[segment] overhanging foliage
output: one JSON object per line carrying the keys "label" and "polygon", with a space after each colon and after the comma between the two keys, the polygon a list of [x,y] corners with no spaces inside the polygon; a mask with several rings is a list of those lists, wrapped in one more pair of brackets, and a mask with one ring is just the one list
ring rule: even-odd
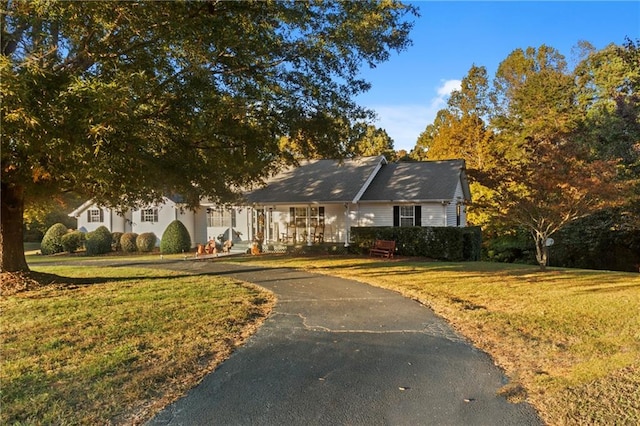
{"label": "overhanging foliage", "polygon": [[350,153],[352,123],[372,117],[372,113],[357,105],[353,98],[370,87],[359,75],[361,66],[373,66],[388,59],[392,50],[401,51],[409,45],[408,33],[413,25],[404,17],[417,13],[415,7],[394,1],[252,2],[195,1],[191,2],[73,2],[38,0],[6,0],[0,3],[1,35],[0,75],[2,134],[1,166],[2,190],[2,270],[28,270],[21,250],[23,205],[72,190],[101,204],[125,208],[161,200],[164,195],[179,193],[191,208],[204,197],[230,203],[240,189],[257,183],[293,157],[280,149],[279,138],[294,137],[300,154],[339,157]]}

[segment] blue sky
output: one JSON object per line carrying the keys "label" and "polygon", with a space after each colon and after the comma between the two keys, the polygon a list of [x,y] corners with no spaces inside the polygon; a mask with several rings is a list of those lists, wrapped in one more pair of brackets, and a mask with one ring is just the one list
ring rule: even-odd
{"label": "blue sky", "polygon": [[379,115],[375,126],[384,128],[393,140],[395,149],[411,150],[421,132],[432,122],[438,110],[444,107],[449,92],[456,87],[472,65],[485,66],[491,79],[499,65],[515,48],[538,47],[543,44],[554,47],[564,55],[571,66],[575,57],[571,52],[579,40],[586,40],[599,49],[611,43],[622,44],[627,36],[634,40],[640,37],[640,1],[612,2],[571,1],[567,2],[543,1],[516,2],[506,1],[488,2],[474,1],[468,2],[452,1],[434,2],[412,2],[419,7],[421,16],[416,18],[412,34],[413,46],[399,54],[394,53],[390,60],[373,69],[363,69],[363,77],[372,84],[371,90],[357,98],[359,103],[374,110]]}

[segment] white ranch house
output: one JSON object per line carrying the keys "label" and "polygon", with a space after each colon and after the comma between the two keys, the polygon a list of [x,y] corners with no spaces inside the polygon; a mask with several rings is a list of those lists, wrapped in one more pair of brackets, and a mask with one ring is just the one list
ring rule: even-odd
{"label": "white ranch house", "polygon": [[77,218],[79,230],[90,232],[103,225],[113,232],[154,232],[159,239],[170,222],[180,220],[189,231],[193,246],[204,243],[221,235],[227,241],[231,228],[234,242],[261,240],[266,243],[309,244],[328,242],[349,244],[350,227],[367,226],[466,226],[466,205],[471,198],[463,160],[390,163],[382,156],[342,160],[312,160],[284,171],[268,180],[264,187],[246,193],[242,205],[222,206],[203,200],[196,212],[180,208],[180,198],[167,196],[163,203],[127,212],[123,215],[88,201],[68,215]]}

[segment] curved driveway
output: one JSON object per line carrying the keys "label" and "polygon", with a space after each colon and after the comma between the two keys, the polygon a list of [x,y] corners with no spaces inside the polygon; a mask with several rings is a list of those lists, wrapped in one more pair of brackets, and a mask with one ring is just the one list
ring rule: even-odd
{"label": "curved driveway", "polygon": [[150,421],[149,425],[500,425],[540,425],[541,421],[527,403],[512,404],[495,394],[505,383],[505,377],[486,354],[475,349],[429,309],[396,293],[353,281],[288,269],[268,269],[205,261],[180,261],[163,264],[162,268],[185,269],[206,274],[225,274],[257,284],[274,292],[278,299],[274,311],[257,333],[241,348],[185,396],[167,407]]}

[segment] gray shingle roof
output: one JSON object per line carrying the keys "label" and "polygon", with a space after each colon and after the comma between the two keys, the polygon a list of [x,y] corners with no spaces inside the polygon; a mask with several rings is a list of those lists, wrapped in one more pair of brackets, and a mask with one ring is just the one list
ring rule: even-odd
{"label": "gray shingle roof", "polygon": [[[268,180],[266,186],[250,192],[246,195],[246,202],[259,204],[334,203],[352,202],[360,195],[359,201],[376,202],[402,201],[417,202],[453,200],[458,182],[461,182],[465,200],[471,200],[466,176],[464,160],[456,160],[397,163],[387,164],[383,156],[378,157],[366,157],[340,162],[336,160],[313,160],[302,164],[298,167],[286,170]],[[381,168],[371,182],[372,173],[382,164]],[[368,187],[364,186],[370,181]],[[364,194],[360,192],[365,188]]]}
{"label": "gray shingle roof", "polygon": [[364,157],[340,162],[336,160],[314,160],[301,164],[300,167],[289,169],[279,174],[267,181],[267,186],[250,192],[246,196],[247,202],[256,204],[279,203],[327,203],[350,202],[357,196],[378,166],[386,161],[382,155],[375,157]]}
{"label": "gray shingle roof", "polygon": [[462,179],[463,185],[464,199],[471,200],[464,170],[465,165],[464,160],[448,160],[446,161],[412,162],[387,164],[383,166],[371,184],[361,197],[361,201],[416,201],[453,200],[458,182]]}

